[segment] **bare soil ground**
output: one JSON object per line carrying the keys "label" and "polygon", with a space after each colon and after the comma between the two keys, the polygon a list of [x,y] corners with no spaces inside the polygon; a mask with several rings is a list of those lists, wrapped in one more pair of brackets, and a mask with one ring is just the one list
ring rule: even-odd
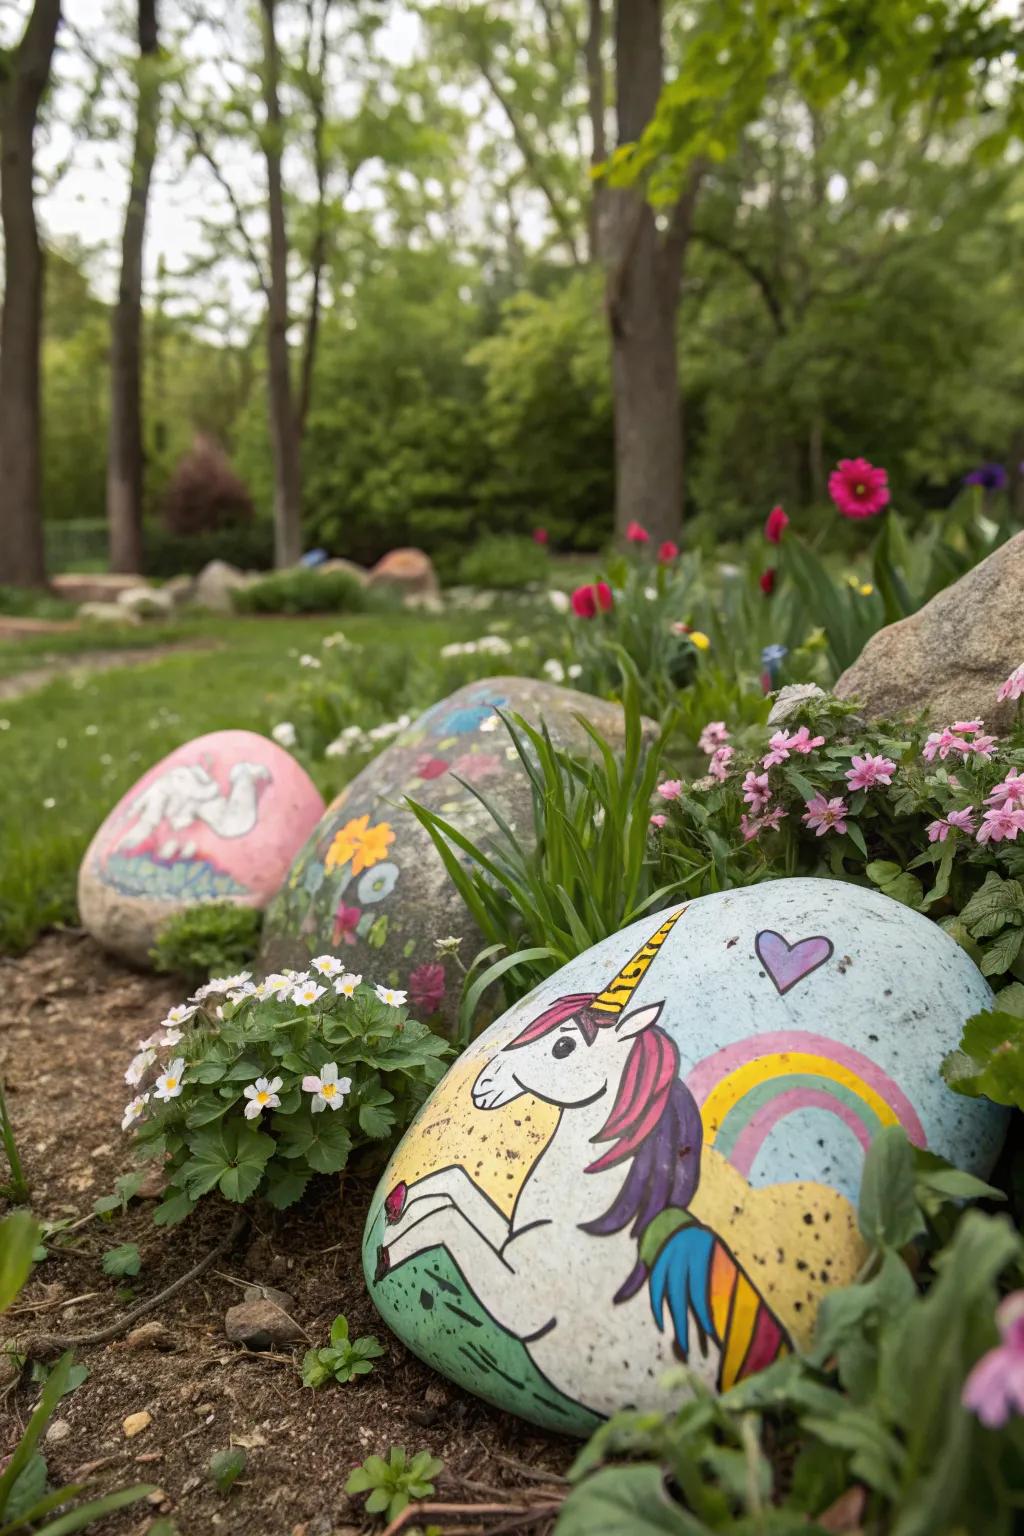
{"label": "bare soil ground", "polygon": [[[125,1337],[74,1351],[90,1375],[57,1409],[61,1426],[43,1446],[53,1482],[80,1482],[91,1497],[139,1481],[156,1485],[152,1498],[90,1528],[100,1536],[148,1532],[160,1518],[170,1518],[182,1536],[243,1532],[245,1536],[351,1536],[376,1528],[342,1489],[351,1467],[394,1444],[428,1449],[446,1463],[434,1496],[449,1509],[419,1516],[419,1523],[447,1533],[526,1531],[548,1536],[574,1447],[491,1409],[437,1377],[388,1334],[366,1295],[359,1260],[360,1239],[371,1183],[326,1181],[292,1212],[254,1211],[245,1231],[212,1267],[141,1320],[164,1325],[159,1344],[129,1345]],[[0,962],[0,1068],[38,1219],[80,1221],[130,1164],[120,1131],[124,1067],[136,1043],[181,996],[173,980],[135,974],[103,954],[86,936],[70,931],[50,934],[23,958]],[[57,1332],[67,1336],[100,1330],[186,1272],[230,1231],[236,1212],[210,1200],[185,1225],[166,1231],[152,1225],[152,1200],[136,1198],[124,1216],[88,1220],[52,1240],[49,1253],[1,1325],[5,1337]],[[295,1317],[313,1344],[324,1345],[335,1314],[346,1314],[353,1334],[376,1333],[388,1350],[370,1377],[313,1391],[300,1384],[301,1348],[293,1353],[250,1354],[225,1340],[223,1315],[253,1282],[276,1286],[295,1297]],[[0,1463],[12,1449],[39,1393],[24,1371],[20,1379],[0,1381]],[[143,1265],[129,1298],[100,1268],[103,1252],[126,1241],[138,1244]],[[210,1459],[231,1445],[245,1448],[248,1466],[229,1495],[218,1494],[207,1475]],[[147,1429],[129,1439],[122,1421],[144,1411],[153,1417]]]}

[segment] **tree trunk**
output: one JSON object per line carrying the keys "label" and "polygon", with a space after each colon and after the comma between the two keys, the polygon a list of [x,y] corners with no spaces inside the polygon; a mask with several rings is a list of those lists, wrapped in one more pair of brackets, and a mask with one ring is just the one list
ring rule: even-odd
{"label": "tree trunk", "polygon": [[275,565],[280,568],[296,564],[302,552],[301,505],[301,474],[298,425],[293,403],[288,336],[289,314],[288,306],[287,245],[282,176],[283,129],[278,91],[280,67],[275,25],[275,0],[261,0],[264,25],[264,60],[263,81],[266,116],[264,147],[267,170],[270,241],[270,278],[268,294],[268,383],[270,428],[274,467]]}
{"label": "tree trunk", "polygon": [[[621,538],[630,521],[639,521],[655,541],[678,536],[683,507],[683,426],[676,340],[676,319],[684,255],[689,239],[701,172],[695,168],[664,233],[660,235],[642,187],[610,190],[606,199],[605,223],[608,270],[606,302],[612,345],[616,480],[616,529]],[[639,139],[653,115],[662,84],[662,0],[618,0],[615,24],[617,135],[619,145]]]}
{"label": "tree trunk", "polygon": [[0,583],[22,586],[45,585],[46,577],[41,500],[41,358],[43,263],[35,217],[33,187],[33,146],[39,105],[48,80],[60,14],[60,0],[36,0],[20,43],[4,60],[5,75],[0,76],[0,212],[5,248],[5,284],[0,334]]}
{"label": "tree trunk", "polygon": [[123,232],[119,293],[112,317],[110,418],[107,475],[107,509],[110,568],[116,572],[137,572],[142,569],[143,453],[141,394],[141,336],[144,238],[150,183],[156,153],[160,106],[156,0],[138,0],[139,53],[136,124],[130,188]]}
{"label": "tree trunk", "polygon": [[[590,161],[592,170],[603,163],[607,157],[605,84],[603,51],[604,35],[603,0],[588,0],[588,19],[585,46],[585,62],[588,87],[588,112],[591,136],[591,148]],[[589,257],[592,262],[600,260],[602,251],[603,187],[596,179],[592,184],[590,204],[588,212],[588,237]]]}

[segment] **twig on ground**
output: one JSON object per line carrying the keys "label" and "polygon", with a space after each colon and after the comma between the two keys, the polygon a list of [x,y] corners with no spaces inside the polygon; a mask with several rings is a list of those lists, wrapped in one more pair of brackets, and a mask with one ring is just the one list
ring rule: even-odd
{"label": "twig on ground", "polygon": [[105,1343],[127,1331],[137,1320],[166,1301],[203,1273],[234,1245],[248,1223],[247,1213],[239,1212],[235,1217],[230,1229],[200,1261],[164,1289],[143,1301],[113,1322],[92,1333],[76,1335],[40,1334],[12,1341],[17,1353],[30,1358],[40,1357],[72,1347],[88,1346]]}

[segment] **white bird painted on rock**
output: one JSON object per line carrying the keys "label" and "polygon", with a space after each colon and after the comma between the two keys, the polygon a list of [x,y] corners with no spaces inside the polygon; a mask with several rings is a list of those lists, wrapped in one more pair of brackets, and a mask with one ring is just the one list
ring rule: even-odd
{"label": "white bird painted on rock", "polygon": [[[174,833],[181,834],[201,820],[221,838],[234,839],[244,836],[255,826],[258,816],[259,785],[272,779],[270,770],[262,765],[242,761],[232,765],[229,775],[231,791],[225,796],[207,769],[198,764],[174,767],[159,775],[127,808],[133,823],[117,842],[117,850],[130,851],[146,842],[165,821]],[[159,853],[164,858],[195,851],[195,841],[170,836],[161,843]]]}

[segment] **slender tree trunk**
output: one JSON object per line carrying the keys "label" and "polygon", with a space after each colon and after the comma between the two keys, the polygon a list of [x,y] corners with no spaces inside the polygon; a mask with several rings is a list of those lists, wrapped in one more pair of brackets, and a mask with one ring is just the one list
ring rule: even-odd
{"label": "slender tree trunk", "polygon": [[269,410],[274,469],[275,564],[280,568],[296,564],[302,552],[300,438],[293,401],[288,334],[289,319],[287,261],[288,253],[282,177],[283,128],[279,98],[280,65],[275,26],[276,0],[261,0],[264,26],[264,61],[263,80],[266,117],[264,148],[267,169],[270,240],[270,272],[267,333]]}
{"label": "slender tree trunk", "polygon": [[[641,188],[609,190],[606,202],[607,313],[611,332],[615,426],[616,530],[621,537],[632,519],[642,524],[656,541],[678,535],[683,505],[683,425],[676,339],[676,319],[684,254],[690,238],[692,217],[700,182],[700,169],[695,167],[663,236]],[[617,0],[615,36],[618,143],[638,140],[653,115],[662,84],[662,0]]]}
{"label": "slender tree trunk", "polygon": [[141,391],[141,339],[144,238],[152,170],[155,161],[160,114],[157,11],[156,0],[138,0],[138,33],[139,51],[136,125],[129,197],[125,216],[118,300],[112,315],[111,390],[107,477],[107,509],[110,568],[117,572],[137,572],[142,569],[143,451]]}
{"label": "slender tree trunk", "polygon": [[[604,0],[588,0],[588,19],[585,46],[585,61],[588,86],[588,112],[591,136],[590,160],[592,169],[602,164],[607,157],[605,81],[603,51],[604,35]],[[588,217],[588,237],[589,257],[592,262],[600,260],[602,248],[603,186],[596,180],[593,184]]]}
{"label": "slender tree trunk", "polygon": [[33,167],[34,135],[40,102],[49,77],[60,13],[60,0],[36,0],[19,45],[5,57],[0,82],[0,210],[5,250],[5,286],[0,328],[0,584],[27,586],[46,584],[41,498],[41,351],[43,263],[34,210]]}

